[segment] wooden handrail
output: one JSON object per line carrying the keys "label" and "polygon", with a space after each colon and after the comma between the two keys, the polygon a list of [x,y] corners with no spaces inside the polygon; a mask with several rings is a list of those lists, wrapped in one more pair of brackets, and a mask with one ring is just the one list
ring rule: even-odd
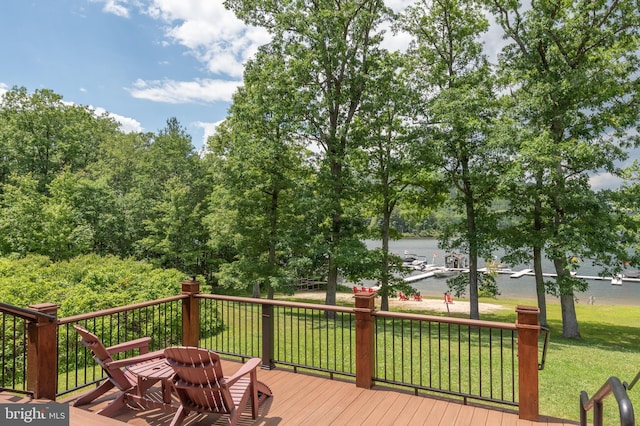
{"label": "wooden handrail", "polygon": [[262,305],[281,306],[285,307],[300,308],[314,309],[326,311],[348,313],[353,313],[355,308],[351,308],[329,305],[294,302],[260,298],[251,298],[243,297],[208,294],[197,294],[196,298],[219,300],[230,301]]}
{"label": "wooden handrail", "polygon": [[113,308],[92,312],[87,314],[83,314],[69,317],[61,318],[58,321],[60,325],[78,322],[97,317],[115,314],[121,312],[152,306],[174,301],[185,299],[189,297],[188,295],[178,295],[146,302],[142,302],[134,304]]}

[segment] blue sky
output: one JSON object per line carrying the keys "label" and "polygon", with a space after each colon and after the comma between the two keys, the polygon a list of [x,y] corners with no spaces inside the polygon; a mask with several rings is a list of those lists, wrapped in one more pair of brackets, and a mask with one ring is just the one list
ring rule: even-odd
{"label": "blue sky", "polygon": [[265,31],[246,27],[224,8],[219,0],[5,0],[0,15],[0,50],[3,56],[0,71],[0,93],[14,86],[25,86],[29,92],[46,87],[61,95],[65,101],[90,106],[101,112],[106,111],[119,121],[125,131],[157,131],[165,127],[167,118],[176,117],[192,136],[195,147],[200,148],[205,137],[213,132],[216,124],[224,119],[232,95],[241,81],[244,62],[253,55],[259,45],[270,41]]}

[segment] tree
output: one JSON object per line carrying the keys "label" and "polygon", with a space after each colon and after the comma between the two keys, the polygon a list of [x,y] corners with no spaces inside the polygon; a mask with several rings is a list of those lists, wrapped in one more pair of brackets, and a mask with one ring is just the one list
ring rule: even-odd
{"label": "tree", "polygon": [[309,265],[308,251],[309,237],[309,214],[314,211],[307,206],[312,198],[309,193],[309,154],[300,143],[295,132],[297,123],[288,121],[292,115],[288,98],[290,91],[287,78],[282,77],[283,63],[279,52],[271,46],[266,46],[245,67],[244,84],[234,96],[227,120],[209,141],[207,158],[214,178],[214,188],[211,198],[211,214],[206,218],[211,231],[211,242],[215,247],[223,244],[232,245],[236,252],[234,260],[222,265],[218,274],[221,284],[242,287],[252,284],[254,297],[259,297],[261,288],[265,289],[269,298],[273,298],[275,290],[290,291],[302,272],[299,268]]}
{"label": "tree", "polygon": [[40,193],[37,188],[38,182],[29,175],[17,176],[9,183],[3,185],[1,209],[3,213],[0,222],[1,239],[0,248],[2,254],[12,254],[23,256],[30,254],[46,255],[55,261],[66,260],[74,256],[91,251],[93,240],[93,230],[73,203],[69,188],[73,176],[69,173],[62,173],[50,184],[48,197]]}
{"label": "tree", "polygon": [[160,130],[151,143],[141,153],[139,171],[136,190],[144,204],[138,206],[144,208],[145,213],[142,222],[144,226],[144,236],[137,241],[143,257],[162,267],[182,269],[193,274],[204,273],[206,268],[207,236],[206,230],[201,221],[206,212],[206,198],[208,193],[204,167],[191,142],[191,138],[176,118],[169,118],[165,128]]}
{"label": "tree", "polygon": [[562,308],[563,337],[580,337],[574,302],[575,292],[587,285],[571,275],[576,260],[582,258],[609,261],[613,258],[627,256],[619,245],[619,236],[615,231],[615,220],[605,198],[589,185],[589,174],[602,170],[616,174],[616,163],[626,157],[625,148],[632,145],[633,137],[627,131],[638,123],[638,93],[637,84],[640,17],[638,1],[576,1],[572,2],[534,1],[528,9],[516,2],[497,0],[486,0],[487,5],[510,42],[502,51],[500,65],[512,99],[517,132],[523,129],[528,138],[521,141],[517,161],[525,162],[518,179],[530,186],[529,196],[515,202],[531,205],[529,242],[544,246],[544,252],[553,262],[557,276],[555,291],[560,296]]}
{"label": "tree", "polygon": [[[488,257],[491,253],[495,221],[490,209],[503,159],[501,149],[489,138],[492,120],[495,114],[493,79],[488,62],[482,51],[479,36],[488,29],[488,22],[477,3],[457,0],[439,0],[435,1],[419,1],[407,8],[400,25],[414,37],[409,52],[415,65],[417,85],[427,107],[423,118],[425,129],[438,147],[437,154],[441,156],[444,172],[455,191],[450,202],[464,213],[464,220],[448,230],[444,237],[446,247],[467,249],[469,257],[468,281],[470,297],[470,318],[479,319],[478,296],[478,256]],[[429,150],[424,155],[433,157],[433,150]]]}
{"label": "tree", "polygon": [[[412,288],[401,279],[399,272],[403,272],[400,257],[392,255],[389,250],[389,240],[400,238],[392,227],[392,217],[398,206],[413,197],[427,197],[427,191],[433,192],[431,187],[434,170],[421,163],[415,154],[419,149],[427,149],[429,144],[421,138],[417,131],[414,114],[419,100],[409,86],[404,56],[394,53],[382,56],[371,65],[370,77],[377,90],[368,92],[363,96],[361,112],[354,122],[354,136],[361,146],[361,150],[354,163],[357,172],[361,174],[362,189],[367,195],[367,208],[369,215],[377,219],[372,227],[373,237],[381,239],[381,248],[378,254],[377,264],[370,267],[381,288],[377,292],[381,297],[381,310],[389,310],[389,296],[399,290],[410,293]],[[435,195],[429,199],[436,205],[439,201]]]}
{"label": "tree", "polygon": [[143,222],[147,219],[151,199],[145,199],[146,193],[142,189],[148,173],[143,173],[146,166],[144,160],[155,135],[151,133],[131,133],[127,134],[118,134],[102,143],[99,151],[98,160],[89,166],[89,174],[94,182],[103,182],[112,194],[121,219],[109,229],[106,240],[102,239],[100,243],[112,248],[108,252],[123,257],[138,255],[137,243],[148,235]]}
{"label": "tree", "polygon": [[301,137],[320,150],[318,196],[322,196],[322,204],[326,209],[324,224],[327,262],[327,304],[335,306],[337,285],[341,262],[355,256],[351,251],[358,241],[356,223],[344,212],[357,204],[349,201],[360,195],[352,186],[349,158],[357,147],[349,132],[357,114],[364,92],[376,89],[369,84],[368,73],[372,56],[376,56],[381,37],[378,26],[383,22],[388,11],[382,0],[311,0],[302,2],[290,0],[275,2],[268,0],[228,0],[224,3],[233,10],[239,18],[250,24],[265,27],[273,34],[274,42],[281,45],[287,76],[293,82],[290,98],[298,102],[297,108]]}
{"label": "tree", "polygon": [[28,174],[23,176],[13,175],[10,180],[2,185],[0,193],[0,240],[0,250],[3,255],[14,254],[21,256],[31,253],[37,253],[42,254],[44,250],[43,242],[44,226],[44,217],[43,208],[46,202],[46,197],[37,190],[38,181]]}
{"label": "tree", "polygon": [[0,153],[3,157],[3,163],[0,169],[0,184],[12,173],[25,174],[30,173],[38,182],[38,189],[42,192],[46,191],[47,185],[65,168],[71,171],[83,169],[96,160],[99,147],[102,142],[115,134],[117,130],[117,125],[114,120],[105,115],[99,116],[89,107],[64,103],[61,96],[48,89],[39,89],[30,95],[24,87],[15,87],[5,93],[0,100]]}

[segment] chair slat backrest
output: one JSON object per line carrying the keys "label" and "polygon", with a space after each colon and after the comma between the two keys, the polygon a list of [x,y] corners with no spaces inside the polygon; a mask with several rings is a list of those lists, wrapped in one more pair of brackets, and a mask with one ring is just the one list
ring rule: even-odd
{"label": "chair slat backrest", "polygon": [[175,388],[182,403],[188,406],[196,406],[209,412],[229,413],[233,410],[234,404],[229,390],[224,380],[220,359],[217,353],[205,349],[193,347],[171,347],[164,350],[167,361],[173,368],[176,374]]}
{"label": "chair slat backrest", "polygon": [[120,368],[114,368],[109,366],[109,363],[113,361],[113,359],[102,342],[97,336],[78,324],[73,326],[82,338],[81,343],[91,351],[94,359],[98,365],[100,365],[108,376],[117,387],[122,390],[127,389],[131,387],[130,381],[126,377]]}

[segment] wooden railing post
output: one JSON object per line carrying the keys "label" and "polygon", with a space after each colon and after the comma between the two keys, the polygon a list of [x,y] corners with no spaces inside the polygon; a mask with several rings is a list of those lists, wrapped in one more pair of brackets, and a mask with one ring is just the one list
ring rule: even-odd
{"label": "wooden railing post", "polygon": [[355,304],[356,334],[356,387],[371,389],[373,384],[375,353],[375,327],[374,318],[372,314],[374,311],[375,293],[361,292],[355,294]]}
{"label": "wooden railing post", "polygon": [[274,329],[273,305],[262,303],[262,364],[261,368],[266,369],[272,369],[276,367],[273,362],[274,354],[274,347],[273,343]]}
{"label": "wooden railing post", "polygon": [[181,281],[182,291],[182,295],[189,295],[188,298],[183,299],[182,306],[182,344],[185,346],[191,346],[198,347],[200,340],[200,317],[199,300],[194,296],[200,293],[200,282],[194,279],[190,280]]}
{"label": "wooden railing post", "polygon": [[[35,321],[28,322],[27,370],[27,389],[33,392],[33,397],[37,399],[47,399],[55,401],[57,390],[57,321],[54,321],[49,318],[40,317]],[[59,306],[51,303],[44,303],[29,306],[29,308],[35,311],[56,317]]]}
{"label": "wooden railing post", "polygon": [[540,332],[540,328],[538,320],[539,316],[539,308],[530,306],[517,306],[516,310],[517,314],[517,319],[516,326],[518,334],[517,343],[518,341],[519,393],[519,418],[531,421],[538,421],[539,417],[539,387],[538,364],[538,341]]}

